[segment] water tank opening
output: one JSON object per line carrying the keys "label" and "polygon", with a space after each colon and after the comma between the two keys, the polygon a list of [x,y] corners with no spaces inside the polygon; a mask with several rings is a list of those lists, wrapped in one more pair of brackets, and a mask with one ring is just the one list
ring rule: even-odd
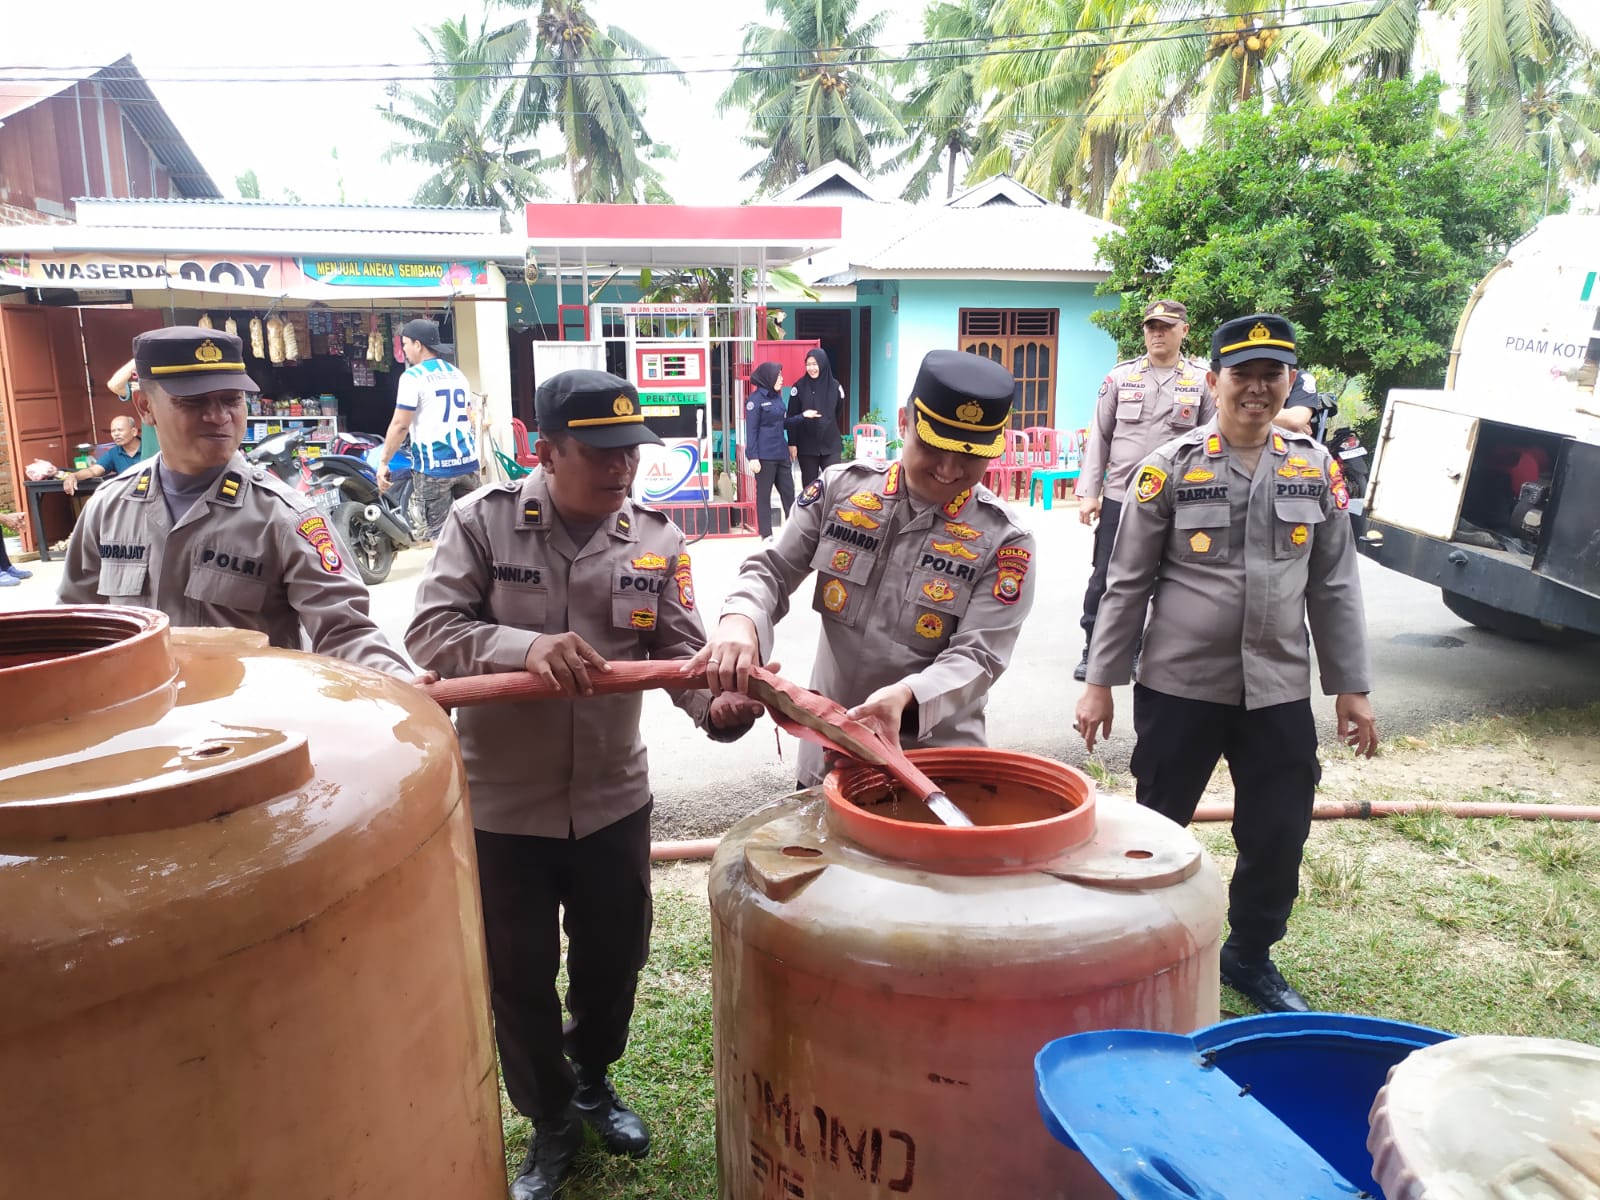
{"label": "water tank opening", "polygon": [[812,847],[791,845],[782,847],[781,853],[786,856],[794,858],[816,858],[821,857],[822,851]]}
{"label": "water tank opening", "polygon": [[1151,851],[1135,849],[1126,851],[1124,857],[1137,860],[1146,860],[1155,856]]}
{"label": "water tank opening", "polygon": [[139,614],[125,609],[29,611],[0,615],[0,669],[71,658],[120,644],[150,630],[153,623]]}

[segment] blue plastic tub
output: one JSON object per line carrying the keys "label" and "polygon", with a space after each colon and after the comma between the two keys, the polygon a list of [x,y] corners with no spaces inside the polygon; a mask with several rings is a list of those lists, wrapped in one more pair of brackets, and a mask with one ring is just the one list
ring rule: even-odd
{"label": "blue plastic tub", "polygon": [[1189,1036],[1125,1030],[1084,1033],[1050,1042],[1036,1058],[1037,1096],[1046,1125],[1057,1139],[1083,1153],[1126,1200],[1162,1200],[1175,1197],[1295,1196],[1310,1200],[1379,1195],[1366,1146],[1368,1112],[1390,1069],[1414,1051],[1454,1036],[1429,1027],[1345,1014],[1270,1014],[1218,1023]]}

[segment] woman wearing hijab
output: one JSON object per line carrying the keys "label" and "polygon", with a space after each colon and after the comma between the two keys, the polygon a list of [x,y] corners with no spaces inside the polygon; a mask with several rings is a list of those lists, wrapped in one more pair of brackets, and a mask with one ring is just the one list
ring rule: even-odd
{"label": "woman wearing hijab", "polygon": [[745,452],[747,461],[755,476],[755,495],[759,533],[765,539],[772,534],[770,506],[771,488],[776,485],[783,512],[786,518],[796,495],[789,449],[785,436],[785,407],[782,395],[782,369],[780,364],[769,361],[758,364],[750,373],[751,391],[746,402]]}
{"label": "woman wearing hijab", "polygon": [[835,380],[827,353],[818,347],[807,352],[804,373],[791,390],[785,423],[791,444],[795,447],[801,471],[802,487],[808,485],[827,467],[841,461],[842,451],[839,418],[844,399],[843,387]]}

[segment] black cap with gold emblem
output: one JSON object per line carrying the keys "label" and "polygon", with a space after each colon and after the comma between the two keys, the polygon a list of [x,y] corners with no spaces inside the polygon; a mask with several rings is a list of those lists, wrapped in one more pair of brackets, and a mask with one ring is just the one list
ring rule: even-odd
{"label": "black cap with gold emblem", "polygon": [[1211,357],[1214,368],[1228,367],[1252,360],[1265,359],[1281,362],[1293,366],[1297,365],[1295,329],[1288,320],[1275,314],[1258,313],[1223,322],[1212,336]]}
{"label": "black cap with gold emblem", "polygon": [[170,395],[182,397],[231,390],[256,393],[260,390],[245,370],[242,339],[220,330],[191,326],[174,326],[138,334],[133,342],[136,371],[141,381],[153,382]]}
{"label": "black cap with gold emblem", "polygon": [[911,400],[912,417],[917,435],[930,447],[987,458],[998,458],[1006,448],[1004,435],[1016,388],[1013,374],[998,363],[975,354],[950,350],[936,350],[928,352],[920,365]]}
{"label": "black cap with gold emblem", "polygon": [[589,369],[573,369],[558,373],[540,385],[535,398],[536,421],[541,434],[565,432],[588,445],[603,449],[662,443],[660,438],[644,424],[644,417],[637,390],[621,377],[606,372]]}

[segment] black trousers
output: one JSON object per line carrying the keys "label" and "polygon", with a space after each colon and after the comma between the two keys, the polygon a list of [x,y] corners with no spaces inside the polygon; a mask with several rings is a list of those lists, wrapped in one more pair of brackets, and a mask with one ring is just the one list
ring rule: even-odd
{"label": "black trousers", "polygon": [[771,536],[772,526],[770,501],[772,488],[776,486],[783,514],[787,518],[795,499],[795,487],[792,463],[787,457],[781,460],[760,459],[761,469],[755,476],[755,493],[758,528],[761,537]]}
{"label": "black trousers", "polygon": [[[507,1093],[516,1108],[535,1122],[561,1116],[577,1087],[572,1063],[603,1071],[624,1053],[639,974],[647,958],[652,917],[649,858],[651,804],[588,837],[560,839],[475,832],[496,1036]],[[566,1006],[571,1018],[564,1023],[556,982],[561,959],[560,931],[568,937]]]}
{"label": "black trousers", "polygon": [[797,458],[800,469],[802,487],[808,486],[828,467],[842,461],[842,450],[836,450],[829,453],[819,455],[800,453]]}
{"label": "black trousers", "polygon": [[1094,533],[1092,571],[1085,593],[1080,624],[1085,634],[1086,645],[1091,641],[1100,603],[1106,588],[1108,568],[1122,510],[1122,502],[1104,497]]}
{"label": "black trousers", "polygon": [[1229,939],[1247,958],[1264,952],[1284,936],[1298,889],[1299,866],[1310,829],[1314,792],[1320,771],[1316,756],[1317,736],[1309,699],[1255,709],[1176,697],[1135,684],[1133,718],[1136,740],[1130,766],[1137,780],[1137,802],[1187,826],[1220,757],[1226,759],[1233,783],[1235,811],[1232,830],[1239,857],[1229,887]]}

